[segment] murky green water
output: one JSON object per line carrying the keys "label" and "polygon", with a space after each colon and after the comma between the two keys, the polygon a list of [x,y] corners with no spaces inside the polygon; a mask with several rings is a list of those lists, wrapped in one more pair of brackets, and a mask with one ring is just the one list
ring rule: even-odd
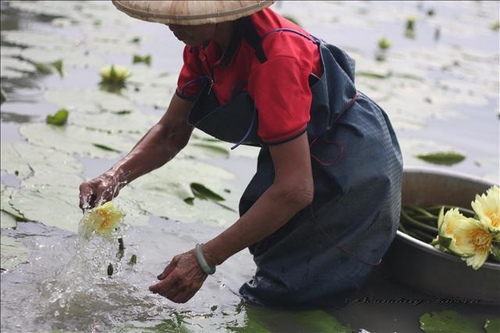
{"label": "murky green water", "polygon": [[[115,10],[110,2],[1,1],[1,87],[8,99],[1,106],[2,231],[1,332],[337,332],[349,326],[353,330],[419,332],[418,318],[424,313],[452,309],[464,317],[484,320],[499,312],[497,308],[480,304],[457,304],[396,285],[377,274],[360,296],[343,310],[301,312],[258,309],[241,304],[237,292],[240,285],[251,277],[255,266],[246,250],[228,260],[189,303],[179,305],[149,293],[148,287],[172,257],[193,247],[195,243],[208,240],[234,221],[236,214],[209,201],[195,200],[192,207],[183,200],[191,194],[189,184],[198,181],[226,198],[225,205],[233,209],[255,166],[256,149],[242,147],[230,152],[227,144],[213,142],[199,132],[174,163],[130,185],[115,202],[126,212],[123,257],[117,257],[118,245],[94,239],[85,244],[76,234],[81,211],[77,208],[79,183],[108,169],[161,116],[174,90],[183,48],[166,27],[133,20]],[[314,34],[345,49],[357,60],[358,88],[374,97],[388,111],[400,138],[406,165],[439,168],[468,174],[499,183],[499,61],[498,2],[481,1],[465,2],[292,1],[275,4],[274,9],[293,17]],[[119,96],[99,90],[99,68],[112,64],[127,66],[133,74]],[[463,162],[450,166],[433,166],[415,157],[419,154],[454,151],[467,156]],[[68,125],[59,128],[45,124],[45,117],[62,108],[69,110]],[[416,18],[414,37],[405,37],[405,23],[411,16]],[[132,55],[151,55],[152,65],[132,63]],[[378,41],[385,36],[393,45],[381,54]],[[115,268],[111,277],[106,273],[109,263]],[[134,253],[138,258],[135,266],[128,263]],[[62,62],[62,74],[57,71],[56,62]],[[30,222],[17,222],[14,216]]]}

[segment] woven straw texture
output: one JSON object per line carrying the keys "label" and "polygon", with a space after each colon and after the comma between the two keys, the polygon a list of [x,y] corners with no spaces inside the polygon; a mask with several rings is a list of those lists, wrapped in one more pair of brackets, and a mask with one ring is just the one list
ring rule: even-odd
{"label": "woven straw texture", "polygon": [[248,16],[269,6],[276,1],[230,1],[226,0],[218,1],[182,1],[178,0],[170,1],[149,1],[139,0],[135,1],[117,0],[111,0],[117,9],[134,18],[146,21],[167,24],[192,25],[198,25],[210,23],[217,23],[235,20],[242,17]]}

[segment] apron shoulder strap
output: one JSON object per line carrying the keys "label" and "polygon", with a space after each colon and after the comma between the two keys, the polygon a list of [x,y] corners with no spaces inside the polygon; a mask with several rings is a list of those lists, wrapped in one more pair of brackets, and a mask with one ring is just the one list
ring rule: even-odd
{"label": "apron shoulder strap", "polygon": [[262,47],[262,38],[257,32],[254,25],[251,21],[249,17],[244,17],[237,21],[237,26],[240,31],[242,35],[248,43],[255,51],[257,57],[262,64],[267,61],[264,51]]}

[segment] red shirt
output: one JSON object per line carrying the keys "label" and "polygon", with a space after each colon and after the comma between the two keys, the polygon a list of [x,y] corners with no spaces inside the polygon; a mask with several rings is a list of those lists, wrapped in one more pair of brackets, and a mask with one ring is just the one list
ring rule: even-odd
{"label": "red shirt", "polygon": [[[266,144],[275,144],[292,139],[305,131],[310,118],[310,109],[312,97],[308,79],[311,73],[319,77],[322,72],[318,46],[308,39],[293,32],[280,31],[267,35],[261,42],[267,61],[262,64],[255,55],[255,51],[243,38],[228,63],[222,63],[224,56],[215,42],[211,41],[204,47],[196,47],[186,46],[184,50],[184,64],[179,75],[177,93],[181,98],[192,99],[199,93],[200,85],[190,83],[195,82],[202,76],[209,76],[213,81],[213,89],[221,105],[227,103],[235,92],[247,91],[253,99],[258,112],[258,135]],[[264,36],[274,30],[281,28],[293,29],[309,36],[303,29],[282,17],[267,7],[266,9],[249,16],[259,36]]]}

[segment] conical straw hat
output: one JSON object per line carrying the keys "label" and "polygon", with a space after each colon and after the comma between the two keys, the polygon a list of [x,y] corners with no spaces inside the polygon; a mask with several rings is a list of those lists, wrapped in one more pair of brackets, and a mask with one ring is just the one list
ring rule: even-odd
{"label": "conical straw hat", "polygon": [[149,1],[139,0],[135,1],[121,0],[111,0],[116,8],[130,16],[141,20],[166,24],[193,25],[197,25],[211,23],[217,23],[234,20],[243,17],[248,16],[269,6],[276,1],[231,1],[227,0],[211,1],[191,1],[187,0],[183,1],[179,0],[167,1]]}

